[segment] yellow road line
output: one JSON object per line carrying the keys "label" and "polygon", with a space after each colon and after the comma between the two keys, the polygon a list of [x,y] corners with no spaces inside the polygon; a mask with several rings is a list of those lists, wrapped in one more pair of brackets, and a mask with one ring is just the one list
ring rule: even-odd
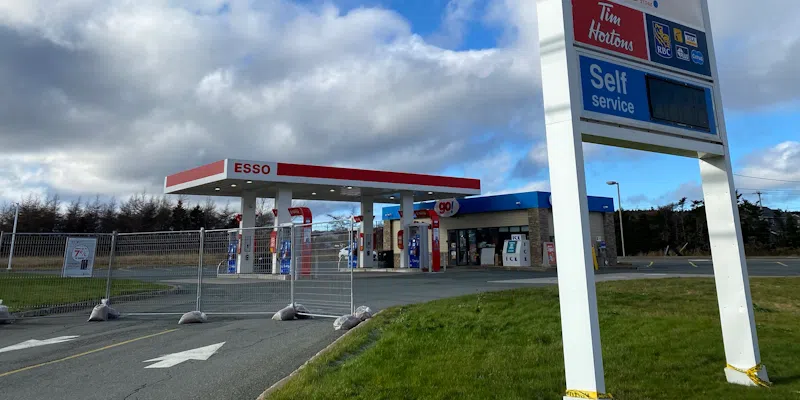
{"label": "yellow road line", "polygon": [[776,262],[776,263],[785,267],[788,267],[788,265],[781,262]]}
{"label": "yellow road line", "polygon": [[654,262],[652,260],[648,266],[647,265],[648,268],[653,266]]}
{"label": "yellow road line", "polygon": [[18,369],[0,374],[0,377],[4,377],[10,375],[48,365],[61,362],[80,357],[97,352],[110,349],[137,341],[157,336],[176,331],[179,329],[177,328],[161,332],[136,338],[110,345],[100,348],[77,354],[60,359],[38,364]]}
{"label": "yellow road line", "polygon": [[689,260],[689,265],[690,263],[693,267],[698,268],[698,266],[694,263],[690,261]]}

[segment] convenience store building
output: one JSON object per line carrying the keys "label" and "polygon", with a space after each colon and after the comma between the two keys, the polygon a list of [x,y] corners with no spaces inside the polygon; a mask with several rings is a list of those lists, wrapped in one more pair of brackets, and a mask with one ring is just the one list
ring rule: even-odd
{"label": "convenience store building", "polygon": [[[484,265],[501,265],[503,243],[515,234],[524,234],[530,242],[532,266],[544,265],[545,243],[557,243],[553,227],[553,218],[550,192],[525,192],[502,195],[460,198],[414,203],[414,210],[430,210],[438,215],[441,239],[440,254],[442,265],[449,267]],[[614,205],[613,198],[588,196],[588,203],[592,245],[604,243],[608,265],[616,265],[617,257]],[[399,266],[400,250],[395,239],[401,229],[400,206],[390,206],[382,209],[384,251],[392,250],[394,257],[394,266]],[[418,218],[414,221],[431,224],[430,218]]]}

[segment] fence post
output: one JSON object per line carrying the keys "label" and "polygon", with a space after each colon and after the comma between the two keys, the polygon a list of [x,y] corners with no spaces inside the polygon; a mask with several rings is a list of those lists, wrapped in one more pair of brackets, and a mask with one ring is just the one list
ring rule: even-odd
{"label": "fence post", "polygon": [[[353,293],[354,289],[353,284],[353,270],[355,269],[348,265],[350,282],[350,314],[354,313],[355,309],[354,304],[354,297]],[[357,246],[359,237],[353,230],[353,220],[351,217],[350,222],[350,226],[349,230],[350,234],[355,236],[355,241],[350,240],[353,246]]]}
{"label": "fence post", "polygon": [[105,297],[110,304],[111,300],[110,297],[111,295],[112,273],[113,264],[115,257],[115,252],[117,237],[117,232],[116,230],[112,233],[111,246],[108,267]]}
{"label": "fence post", "polygon": [[201,227],[199,232],[200,238],[199,252],[198,273],[197,297],[196,310],[201,311],[202,285],[203,272],[204,260],[204,250],[205,228]]}
{"label": "fence post", "polygon": [[289,227],[290,231],[290,271],[289,269],[290,277],[290,302],[293,308],[295,305],[295,298],[294,294],[295,288],[296,259],[297,255],[295,243],[295,224],[293,224]]}
{"label": "fence post", "polygon": [[14,220],[12,233],[12,237],[10,247],[7,270],[12,270],[12,263],[15,243],[15,239],[17,230],[17,226],[19,217],[19,203],[17,203],[16,207]]}

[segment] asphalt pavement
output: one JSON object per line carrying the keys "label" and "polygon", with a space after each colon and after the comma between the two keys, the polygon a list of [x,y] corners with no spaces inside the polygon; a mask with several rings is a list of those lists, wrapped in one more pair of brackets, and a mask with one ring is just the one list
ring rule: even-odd
{"label": "asphalt pavement", "polygon": [[[24,319],[12,324],[0,325],[0,399],[27,400],[62,398],[73,399],[254,399],[265,389],[287,375],[342,334],[333,330],[332,318],[317,318],[309,320],[273,321],[268,315],[236,316],[210,315],[208,323],[178,326],[176,315],[129,316],[106,322],[87,322],[88,311],[77,314]],[[556,282],[557,272],[451,269],[442,274],[357,273],[354,280],[355,305],[368,305],[376,310],[396,305],[423,302],[436,299],[511,288],[550,285]],[[596,280],[628,279],[707,275],[713,274],[713,265],[708,258],[630,258],[623,261],[631,265],[599,271]],[[793,258],[749,259],[748,268],[750,276],[800,276],[800,259]]]}

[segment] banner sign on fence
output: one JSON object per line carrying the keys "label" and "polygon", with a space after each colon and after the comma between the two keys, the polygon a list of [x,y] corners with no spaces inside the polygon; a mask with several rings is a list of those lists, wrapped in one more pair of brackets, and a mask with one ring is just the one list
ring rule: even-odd
{"label": "banner sign on fence", "polygon": [[68,237],[65,253],[64,262],[62,269],[62,277],[91,277],[95,258],[97,243],[97,238],[82,238]]}

